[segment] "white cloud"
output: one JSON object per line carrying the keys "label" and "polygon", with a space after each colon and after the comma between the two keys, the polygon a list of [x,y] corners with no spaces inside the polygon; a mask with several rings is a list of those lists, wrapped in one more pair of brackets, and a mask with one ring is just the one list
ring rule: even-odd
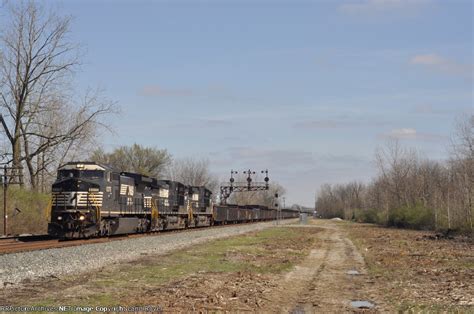
{"label": "white cloud", "polygon": [[312,165],[314,162],[313,154],[309,151],[305,151],[289,149],[275,149],[259,148],[244,146],[246,147],[231,147],[227,149],[228,155],[243,161],[247,164],[254,164],[263,167],[269,167],[273,166],[276,168],[291,165],[297,166]]}
{"label": "white cloud", "polygon": [[404,139],[409,139],[416,138],[417,134],[417,132],[415,129],[411,128],[403,128],[399,129],[393,129],[389,134],[389,136],[393,138]]}
{"label": "white cloud", "polygon": [[404,140],[410,140],[431,141],[438,142],[447,140],[449,138],[442,135],[430,133],[419,132],[413,128],[402,128],[398,129],[393,129],[388,133],[382,134],[378,137],[384,138],[388,138]]}
{"label": "white cloud", "polygon": [[146,85],[140,88],[137,92],[139,96],[152,97],[171,97],[184,98],[188,97],[206,99],[217,99],[226,101],[243,102],[255,101],[256,99],[251,98],[247,97],[243,97],[234,94],[229,90],[224,87],[217,85],[211,85],[207,87],[201,88],[174,88],[164,87],[161,85],[152,84],[150,85]]}
{"label": "white cloud", "polygon": [[363,127],[382,126],[387,123],[383,118],[376,116],[368,116],[364,117],[345,115],[340,115],[332,119],[320,119],[310,120],[296,121],[292,126],[296,129],[339,129],[348,128]]}
{"label": "white cloud", "polygon": [[435,54],[427,54],[425,55],[419,55],[415,56],[410,60],[412,64],[432,65],[439,65],[447,62],[444,59],[439,56]]}
{"label": "white cloud", "polygon": [[365,0],[356,2],[354,1],[340,5],[339,10],[346,13],[354,14],[369,13],[367,14],[377,13],[396,10],[401,11],[410,11],[419,7],[420,6],[430,2],[429,0]]}
{"label": "white cloud", "polygon": [[139,91],[139,95],[144,96],[191,96],[195,94],[195,92],[189,89],[174,89],[164,88],[158,85],[148,85],[144,87]]}
{"label": "white cloud", "polygon": [[308,120],[310,121],[305,121],[294,123],[293,127],[295,128],[310,129],[332,129],[348,127],[348,124],[341,121],[331,120]]}
{"label": "white cloud", "polygon": [[416,114],[431,115],[451,115],[463,113],[468,113],[472,111],[472,108],[467,106],[459,105],[454,105],[446,106],[426,104],[420,104],[415,106],[414,105],[412,112]]}
{"label": "white cloud", "polygon": [[448,59],[440,56],[434,53],[429,53],[431,54],[426,54],[413,56],[410,60],[410,63],[414,65],[424,66],[424,67],[446,73],[456,75],[466,76],[471,77],[473,69],[472,65],[461,64],[453,60]]}

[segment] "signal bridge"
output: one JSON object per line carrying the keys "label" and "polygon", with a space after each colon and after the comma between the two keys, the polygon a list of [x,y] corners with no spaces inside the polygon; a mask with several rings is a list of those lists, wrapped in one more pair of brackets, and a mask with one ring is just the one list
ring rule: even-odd
{"label": "signal bridge", "polygon": [[228,199],[233,192],[259,191],[264,191],[269,189],[269,183],[268,170],[262,170],[261,173],[265,175],[264,182],[253,182],[252,176],[257,172],[249,170],[243,172],[243,174],[246,174],[247,176],[246,182],[235,182],[233,175],[238,173],[237,171],[231,170],[231,176],[228,183],[223,183],[220,188],[220,199],[222,204],[226,204]]}

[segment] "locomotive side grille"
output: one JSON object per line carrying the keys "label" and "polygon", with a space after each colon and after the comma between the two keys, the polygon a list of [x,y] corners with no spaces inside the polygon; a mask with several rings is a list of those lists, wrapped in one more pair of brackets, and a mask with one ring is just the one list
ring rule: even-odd
{"label": "locomotive side grille", "polygon": [[152,197],[144,197],[144,207],[147,208],[151,208],[152,206]]}
{"label": "locomotive side grille", "polygon": [[74,206],[83,207],[87,207],[88,205],[100,207],[102,206],[103,196],[103,192],[52,192],[52,206]]}
{"label": "locomotive side grille", "polygon": [[134,186],[130,185],[122,184],[120,186],[120,194],[122,195],[126,195],[133,196],[134,194]]}
{"label": "locomotive side grille", "polygon": [[168,189],[160,188],[159,191],[159,197],[164,198],[168,198],[169,196],[169,191]]}

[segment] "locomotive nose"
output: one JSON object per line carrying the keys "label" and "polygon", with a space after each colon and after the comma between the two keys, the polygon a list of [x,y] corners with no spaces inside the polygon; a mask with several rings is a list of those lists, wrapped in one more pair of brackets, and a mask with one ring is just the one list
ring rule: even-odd
{"label": "locomotive nose", "polygon": [[78,178],[68,178],[66,179],[65,179],[60,182],[53,184],[53,191],[58,191],[56,192],[62,191],[66,192],[73,191],[83,192],[87,192],[91,190],[96,190],[100,189],[100,185],[96,183],[86,180]]}
{"label": "locomotive nose", "polygon": [[92,206],[98,207],[102,206],[103,198],[103,192],[102,192],[99,184],[80,178],[67,178],[54,184],[52,191],[52,204],[55,210],[88,209]]}

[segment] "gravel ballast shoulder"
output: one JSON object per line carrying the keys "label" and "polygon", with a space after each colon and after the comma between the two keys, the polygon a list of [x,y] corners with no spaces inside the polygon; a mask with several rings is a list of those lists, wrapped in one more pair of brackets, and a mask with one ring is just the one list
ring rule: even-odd
{"label": "gravel ballast shoulder", "polygon": [[72,274],[90,272],[116,263],[138,259],[141,255],[163,254],[171,251],[207,241],[220,238],[238,235],[267,228],[273,226],[274,222],[259,223],[193,230],[171,233],[165,233],[143,237],[126,239],[119,241],[113,241],[105,243],[89,244],[78,246],[0,255],[0,288],[16,286],[26,279],[31,280],[49,277],[57,277]]}

